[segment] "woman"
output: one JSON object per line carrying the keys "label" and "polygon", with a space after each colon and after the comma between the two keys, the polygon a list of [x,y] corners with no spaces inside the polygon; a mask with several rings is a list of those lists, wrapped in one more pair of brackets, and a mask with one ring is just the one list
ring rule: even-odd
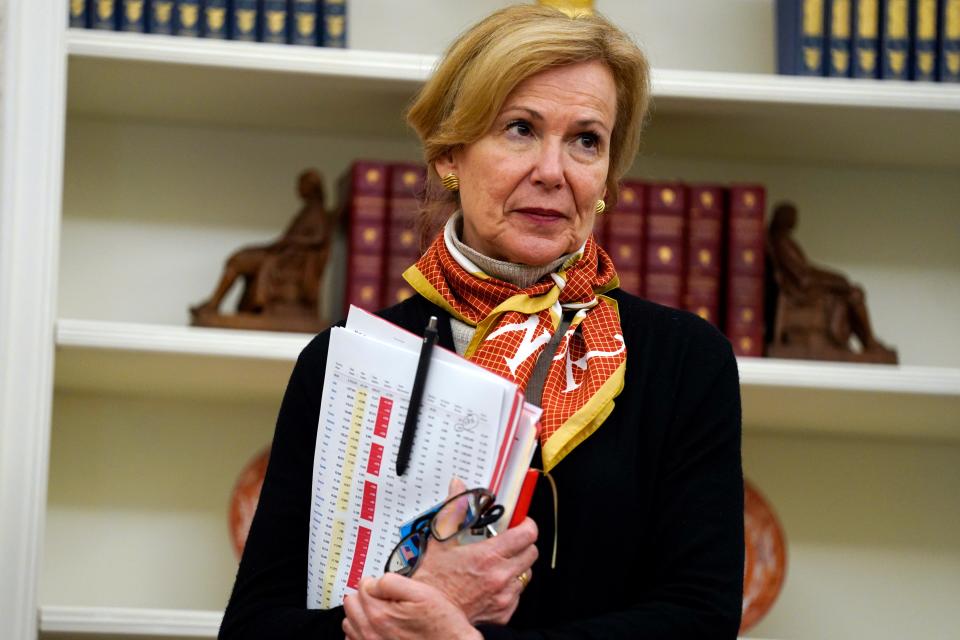
{"label": "woman", "polygon": [[432,542],[413,577],[366,578],[341,609],[304,611],[311,467],[328,335],[322,334],[301,354],[284,399],[262,495],[220,637],[487,638],[735,638],[738,629],[742,596],[743,538],[739,392],[736,363],[729,344],[711,325],[688,313],[655,305],[619,290],[613,263],[590,237],[595,216],[616,201],[617,183],[634,158],[649,96],[647,62],[631,40],[600,16],[571,18],[548,8],[517,6],[493,14],[456,40],[407,116],[423,142],[432,184],[425,207],[428,221],[449,217],[423,257],[404,275],[419,294],[381,314],[397,324],[419,334],[432,314],[440,318],[440,343],[523,385],[528,398],[545,408],[537,463],[550,472],[558,490],[557,524],[550,490],[537,491],[526,522],[491,540],[463,546]]}

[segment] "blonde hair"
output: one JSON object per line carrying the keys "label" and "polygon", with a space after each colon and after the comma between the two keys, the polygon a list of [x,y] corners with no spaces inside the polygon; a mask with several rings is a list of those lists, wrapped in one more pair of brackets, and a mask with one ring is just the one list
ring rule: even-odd
{"label": "blonde hair", "polygon": [[610,143],[610,163],[606,182],[608,207],[616,203],[619,180],[629,168],[636,154],[650,99],[649,69],[645,56],[625,33],[602,16],[580,14],[572,17],[550,6],[518,5],[497,11],[462,34],[450,47],[407,111],[407,120],[421,138],[428,174],[421,219],[421,231],[427,235],[441,223],[457,205],[456,195],[441,188],[433,163],[457,147],[475,142],[487,133],[508,95],[522,81],[549,68],[597,60],[605,64],[613,75],[617,92],[617,113]]}

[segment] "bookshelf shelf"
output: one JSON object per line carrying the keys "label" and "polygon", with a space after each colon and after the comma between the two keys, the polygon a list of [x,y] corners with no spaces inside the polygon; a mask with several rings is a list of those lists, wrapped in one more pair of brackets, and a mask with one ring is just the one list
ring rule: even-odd
{"label": "bookshelf shelf", "polygon": [[222,618],[222,612],[209,611],[110,608],[45,606],[40,611],[40,629],[43,634],[70,633],[96,633],[106,635],[120,635],[203,638],[215,638]]}
{"label": "bookshelf shelf", "polygon": [[[305,335],[204,329],[189,327],[63,319],[57,325],[57,385],[60,390],[204,397],[221,397],[234,394],[276,402],[294,361],[310,337]],[[955,418],[960,414],[960,369],[929,367],[870,365],[742,358],[739,363],[743,394],[745,428],[755,431],[767,430],[865,436],[960,440]]]}
{"label": "bookshelf shelf", "polygon": [[40,611],[40,631],[44,634],[73,633],[115,635],[203,638],[215,638],[224,613],[216,611],[117,608],[107,607],[43,606]]}
{"label": "bookshelf shelf", "polygon": [[[343,133],[398,137],[409,135],[399,114],[437,61],[435,55],[315,48],[70,29],[66,40],[70,56],[68,108],[73,115]],[[795,77],[761,74],[659,69],[653,73],[654,117],[644,148],[647,154],[695,154],[719,157],[837,162],[960,168],[960,147],[942,144],[944,132],[960,128],[960,87],[938,84]]]}
{"label": "bookshelf shelf", "polygon": [[57,322],[57,347],[55,384],[61,391],[122,393],[199,398],[244,398],[274,403],[278,402],[298,354],[310,339],[310,335],[210,329],[191,327],[64,319]]}

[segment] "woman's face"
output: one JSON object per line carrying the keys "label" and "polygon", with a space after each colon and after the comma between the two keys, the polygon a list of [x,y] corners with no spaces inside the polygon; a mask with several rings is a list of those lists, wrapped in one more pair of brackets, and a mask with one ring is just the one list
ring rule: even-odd
{"label": "woman's face", "polygon": [[479,141],[457,148],[434,164],[440,177],[453,171],[460,179],[460,199],[464,217],[463,242],[487,256],[516,263],[541,265],[580,248],[593,228],[596,201],[604,196],[609,163],[609,144],[616,117],[616,87],[610,70],[598,60],[549,69],[524,80],[509,95],[490,129]]}

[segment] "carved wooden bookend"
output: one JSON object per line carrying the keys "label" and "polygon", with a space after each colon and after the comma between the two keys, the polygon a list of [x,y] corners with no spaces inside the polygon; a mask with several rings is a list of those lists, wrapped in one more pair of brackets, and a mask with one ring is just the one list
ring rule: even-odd
{"label": "carved wooden bookend", "polygon": [[770,357],[896,364],[898,359],[896,350],[889,348],[877,339],[872,330],[862,288],[852,283],[843,275],[811,263],[791,234],[797,223],[797,211],[793,205],[784,203],[776,207],[768,229],[767,246],[774,279],[778,289],[773,334],[767,352]]}
{"label": "carved wooden bookend", "polygon": [[[336,222],[325,210],[322,180],[316,170],[307,170],[300,175],[298,189],[304,204],[284,233],[272,243],[241,248],[227,259],[221,279],[210,299],[190,309],[193,326],[317,333],[328,325],[319,315],[320,284],[329,255]],[[243,288],[236,314],[221,313],[220,304],[237,280],[242,280]]]}

